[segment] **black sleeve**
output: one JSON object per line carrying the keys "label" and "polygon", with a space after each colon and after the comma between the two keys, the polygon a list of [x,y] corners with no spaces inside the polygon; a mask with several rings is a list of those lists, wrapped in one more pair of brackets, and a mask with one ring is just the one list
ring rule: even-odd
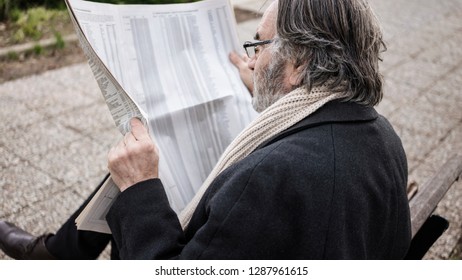
{"label": "black sleeve", "polygon": [[162,184],[159,179],[153,179],[141,182],[129,188],[120,194],[108,213],[106,217],[122,259],[164,259],[173,258],[180,253],[184,245],[184,234],[176,214],[171,208]]}

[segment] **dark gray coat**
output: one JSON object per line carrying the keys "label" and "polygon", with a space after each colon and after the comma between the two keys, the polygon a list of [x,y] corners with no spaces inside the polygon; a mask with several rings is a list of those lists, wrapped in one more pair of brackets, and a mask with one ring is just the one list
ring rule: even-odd
{"label": "dark gray coat", "polygon": [[109,212],[107,218],[121,257],[131,259],[177,258],[184,259],[400,259],[406,254],[410,241],[410,223],[408,201],[406,196],[407,166],[405,154],[400,140],[389,123],[372,108],[356,104],[332,101],[293,127],[267,142],[246,158],[222,172],[211,185],[198,206],[187,230],[183,232],[175,214],[170,208],[160,180],[154,179],[139,183],[121,194]]}

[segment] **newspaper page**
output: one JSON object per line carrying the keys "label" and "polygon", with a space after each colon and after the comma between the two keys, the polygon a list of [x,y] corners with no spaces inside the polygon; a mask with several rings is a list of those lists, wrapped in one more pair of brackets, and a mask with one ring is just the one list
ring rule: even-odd
{"label": "newspaper page", "polygon": [[[240,51],[237,36],[235,19],[229,0],[212,0],[183,4],[157,5],[115,5],[73,0],[66,0],[84,50],[116,124],[122,134],[129,130],[127,123],[134,116],[145,119],[149,130],[160,151],[159,173],[172,208],[178,213],[186,206],[214,166],[223,151],[232,140],[256,115],[250,104],[249,94],[239,77],[237,70],[228,60],[229,51]],[[109,180],[82,213],[77,221],[79,229],[110,232],[104,219],[106,213],[117,193],[109,190],[117,187]]]}
{"label": "newspaper page", "polygon": [[147,115],[125,91],[112,74],[111,72],[100,59],[92,47],[87,38],[83,33],[79,25],[76,21],[75,16],[71,9],[71,19],[76,27],[76,31],[82,47],[86,56],[87,56],[88,62],[97,82],[116,125],[122,134],[124,134],[130,131],[129,124],[129,120],[134,117],[137,117],[146,123]]}

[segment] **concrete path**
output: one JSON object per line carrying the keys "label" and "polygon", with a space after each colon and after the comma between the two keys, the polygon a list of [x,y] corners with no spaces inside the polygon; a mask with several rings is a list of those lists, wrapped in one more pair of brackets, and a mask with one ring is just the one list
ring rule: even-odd
{"label": "concrete path", "polygon": [[[106,172],[106,155],[108,150],[121,137],[114,126],[88,65],[84,63],[5,83],[0,85],[0,209],[0,218],[11,221],[35,234],[54,232],[83,201]],[[431,0],[370,0],[383,26],[388,49],[384,56],[382,67],[386,82],[384,99],[378,107],[379,111],[390,120],[401,137],[408,155],[410,178],[422,184],[453,154],[462,154],[462,48],[462,0],[435,1]],[[437,208],[437,212],[450,219],[451,227],[425,257],[431,259],[447,259],[461,235],[462,229],[462,182],[457,182]],[[238,27],[241,41],[252,38],[258,23],[257,19],[241,23]],[[265,0],[232,0],[236,6],[258,12]],[[0,252],[0,260],[9,258]],[[107,250],[100,258],[108,258]]]}

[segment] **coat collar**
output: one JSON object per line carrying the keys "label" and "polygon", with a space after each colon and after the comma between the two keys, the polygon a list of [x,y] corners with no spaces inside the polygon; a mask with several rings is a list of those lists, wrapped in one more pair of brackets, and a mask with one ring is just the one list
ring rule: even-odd
{"label": "coat collar", "polygon": [[293,126],[262,143],[256,150],[262,148],[283,138],[300,131],[313,127],[325,124],[332,123],[358,122],[371,121],[377,119],[379,115],[376,110],[372,107],[362,105],[352,102],[344,102],[336,100],[327,103],[312,114]]}

